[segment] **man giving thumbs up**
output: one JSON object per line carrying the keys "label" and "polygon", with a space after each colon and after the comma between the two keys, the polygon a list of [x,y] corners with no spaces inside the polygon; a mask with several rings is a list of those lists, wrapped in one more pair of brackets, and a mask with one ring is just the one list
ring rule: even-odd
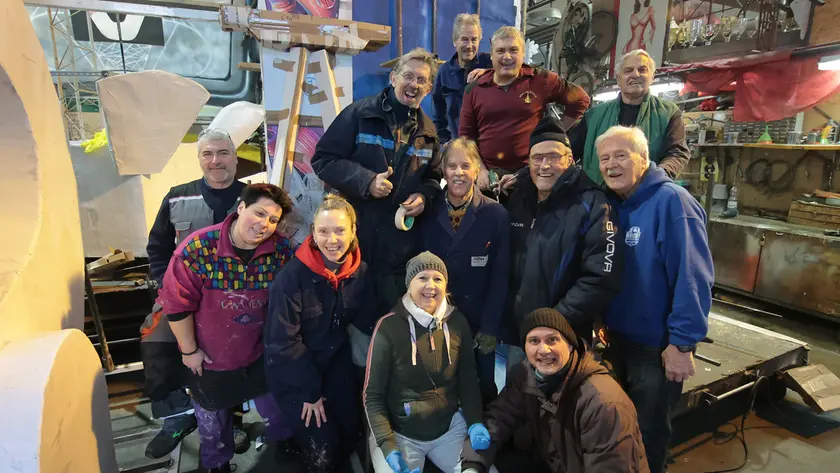
{"label": "man giving thumbs up", "polygon": [[401,57],[390,75],[390,85],[380,93],[354,102],[340,113],[323,135],[312,158],[312,166],[322,180],[345,197],[354,207],[358,216],[357,233],[362,260],[368,265],[365,297],[359,299],[369,306],[362,308],[353,324],[361,332],[350,330],[355,362],[359,366],[364,366],[370,334],[376,321],[392,309],[405,291],[404,274],[406,262],[415,254],[415,227],[404,230],[396,227],[395,217],[398,210],[403,207],[406,217],[415,217],[421,214],[439,192],[441,176],[438,138],[434,122],[418,107],[433,85],[437,65],[432,55],[418,48]]}

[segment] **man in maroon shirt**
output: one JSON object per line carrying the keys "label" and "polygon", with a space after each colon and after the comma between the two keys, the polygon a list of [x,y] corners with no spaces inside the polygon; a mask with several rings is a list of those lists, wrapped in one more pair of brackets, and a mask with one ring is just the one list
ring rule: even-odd
{"label": "man in maroon shirt", "polygon": [[527,166],[530,136],[550,103],[564,104],[564,116],[561,124],[566,130],[581,117],[590,104],[590,98],[583,89],[552,72],[523,65],[525,50],[524,40],[520,30],[510,26],[503,26],[495,32],[491,40],[491,56],[493,67],[467,86],[464,96],[460,119],[459,135],[477,141],[483,162],[477,183],[481,190],[489,188],[488,170],[493,170],[500,175],[511,173]]}

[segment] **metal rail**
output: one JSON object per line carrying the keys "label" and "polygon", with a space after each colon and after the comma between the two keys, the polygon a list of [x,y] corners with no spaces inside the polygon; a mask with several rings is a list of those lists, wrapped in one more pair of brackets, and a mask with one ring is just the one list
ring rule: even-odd
{"label": "metal rail", "polygon": [[194,2],[185,4],[157,2],[149,0],[127,0],[123,1],[103,0],[23,0],[26,5],[63,9],[83,10],[113,13],[141,15],[145,16],[200,21],[219,22],[219,4]]}

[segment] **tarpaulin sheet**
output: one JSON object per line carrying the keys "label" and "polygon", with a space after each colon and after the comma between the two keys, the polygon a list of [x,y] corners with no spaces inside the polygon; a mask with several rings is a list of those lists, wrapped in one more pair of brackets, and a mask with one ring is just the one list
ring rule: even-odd
{"label": "tarpaulin sheet", "polygon": [[810,108],[827,98],[840,91],[840,71],[818,71],[819,57],[791,57],[791,51],[779,51],[770,53],[692,64],[684,64],[663,71],[676,72],[698,68],[703,70],[686,74],[683,94],[692,91],[715,94],[723,90],[732,90],[730,84],[735,83],[735,105],[732,120],[739,122],[772,121],[783,119]]}

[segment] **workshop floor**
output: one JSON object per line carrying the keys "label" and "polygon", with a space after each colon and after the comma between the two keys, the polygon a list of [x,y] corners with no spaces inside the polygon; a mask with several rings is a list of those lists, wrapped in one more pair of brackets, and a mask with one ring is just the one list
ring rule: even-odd
{"label": "workshop floor", "polygon": [[[837,471],[840,452],[840,413],[815,415],[805,406],[798,395],[789,390],[786,399],[778,401],[757,400],[755,411],[748,416],[745,423],[745,434],[748,451],[747,463],[741,471],[762,471],[768,473],[783,473],[819,471]],[[693,412],[676,420],[674,444],[671,450],[673,462],[669,467],[670,473],[705,473],[739,467],[744,458],[744,448],[739,440],[732,436],[749,401],[748,392],[725,400],[708,409]],[[716,303],[715,312],[793,337],[810,344],[810,362],[824,364],[836,374],[840,374],[840,344],[838,340],[838,324],[795,314],[786,314],[784,319],[753,313]],[[238,473],[273,473],[278,471],[270,445],[259,451],[253,446],[249,451],[234,458]],[[128,431],[150,425],[147,404],[136,406],[131,404],[112,410],[115,431]],[[136,468],[144,463],[143,454],[148,437],[118,444],[117,455],[121,469]],[[180,472],[190,472],[197,468],[198,436],[194,432],[183,441]],[[127,380],[108,383],[110,392],[129,391],[135,381]],[[253,410],[245,416],[246,427],[260,421]],[[295,473],[301,470],[300,465],[283,465],[282,472]]]}
{"label": "workshop floor", "polygon": [[[818,416],[805,406],[798,394],[789,390],[784,401],[757,401],[755,411],[748,416],[745,425],[746,442],[749,453],[747,463],[741,471],[762,471],[768,473],[784,473],[822,471],[839,471],[838,462],[840,455],[840,411]],[[749,401],[746,392],[744,396],[730,398],[710,409],[695,412],[677,420],[671,453],[674,463],[669,466],[670,473],[705,473],[739,467],[744,457],[744,446],[736,439],[728,440],[736,425],[740,426],[741,415]],[[823,364],[840,376],[840,344],[838,340],[839,324],[791,313],[784,313],[784,319],[731,308],[717,303],[714,312],[808,342],[811,349],[809,359],[812,364]]]}

